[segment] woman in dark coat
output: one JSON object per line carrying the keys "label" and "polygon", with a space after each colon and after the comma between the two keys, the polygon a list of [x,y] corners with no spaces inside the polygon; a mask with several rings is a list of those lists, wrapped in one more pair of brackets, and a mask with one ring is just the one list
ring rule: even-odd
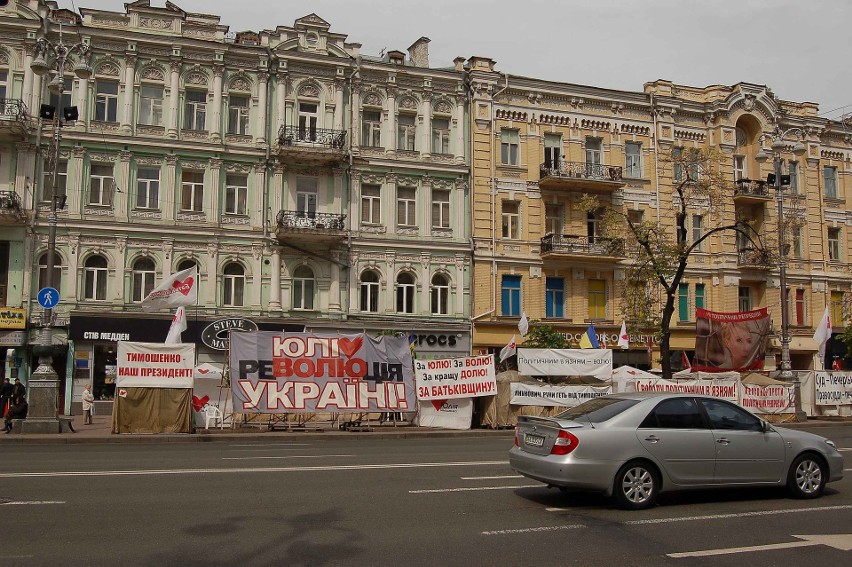
{"label": "woman in dark coat", "polygon": [[16,397],[13,402],[8,411],[5,418],[5,430],[7,434],[12,431],[12,421],[15,419],[24,419],[27,417],[28,409],[28,404],[25,397]]}
{"label": "woman in dark coat", "polygon": [[0,417],[5,417],[6,412],[8,411],[8,407],[12,398],[13,386],[10,382],[8,376],[4,381],[0,387]]}

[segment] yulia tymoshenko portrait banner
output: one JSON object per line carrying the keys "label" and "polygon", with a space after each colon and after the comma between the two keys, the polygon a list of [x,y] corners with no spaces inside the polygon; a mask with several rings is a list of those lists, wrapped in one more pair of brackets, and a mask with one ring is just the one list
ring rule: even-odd
{"label": "yulia tymoshenko portrait banner", "polygon": [[696,312],[696,348],[692,369],[698,371],[714,372],[755,370],[763,368],[770,323],[770,319],[766,308],[751,311],[728,313],[715,312],[699,308]]}

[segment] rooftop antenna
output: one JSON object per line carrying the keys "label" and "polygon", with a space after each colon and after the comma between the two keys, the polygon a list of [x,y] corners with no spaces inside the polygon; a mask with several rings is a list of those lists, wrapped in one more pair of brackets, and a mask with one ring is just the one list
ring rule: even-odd
{"label": "rooftop antenna", "polygon": [[379,57],[384,57],[385,54],[387,49],[386,47],[385,47],[380,50]]}

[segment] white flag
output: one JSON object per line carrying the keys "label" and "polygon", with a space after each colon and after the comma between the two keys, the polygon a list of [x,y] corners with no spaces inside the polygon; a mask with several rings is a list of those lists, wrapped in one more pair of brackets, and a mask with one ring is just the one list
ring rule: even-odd
{"label": "white flag", "polygon": [[181,344],[181,333],[187,329],[187,322],[185,309],[182,305],[176,311],[164,344]]}
{"label": "white flag", "polygon": [[500,362],[504,362],[508,358],[512,356],[516,355],[517,351],[516,342],[516,337],[517,336],[513,335],[512,339],[506,346],[501,349],[500,354]]}
{"label": "white flag", "polygon": [[629,349],[629,337],[626,326],[626,321],[623,321],[619,335],[618,341],[617,345],[623,349]]}
{"label": "white flag", "polygon": [[518,328],[522,336],[526,336],[529,331],[529,322],[525,313],[526,312],[522,312],[522,316],[518,324]]}
{"label": "white flag", "polygon": [[198,284],[197,267],[193,267],[176,273],[163,280],[155,289],[144,298],[141,304],[144,310],[152,310],[191,305],[195,304],[197,300],[197,290]]}
{"label": "white flag", "polygon": [[815,331],[813,338],[816,341],[818,345],[820,360],[824,361],[826,342],[832,337],[832,323],[831,323],[829,307],[827,305],[823,316]]}

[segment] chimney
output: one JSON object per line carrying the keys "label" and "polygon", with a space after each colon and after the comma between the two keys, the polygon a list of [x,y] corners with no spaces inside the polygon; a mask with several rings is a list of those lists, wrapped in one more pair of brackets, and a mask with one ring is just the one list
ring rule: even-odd
{"label": "chimney", "polygon": [[416,67],[429,68],[429,62],[428,45],[431,40],[426,37],[421,37],[408,48],[409,57],[413,65]]}

